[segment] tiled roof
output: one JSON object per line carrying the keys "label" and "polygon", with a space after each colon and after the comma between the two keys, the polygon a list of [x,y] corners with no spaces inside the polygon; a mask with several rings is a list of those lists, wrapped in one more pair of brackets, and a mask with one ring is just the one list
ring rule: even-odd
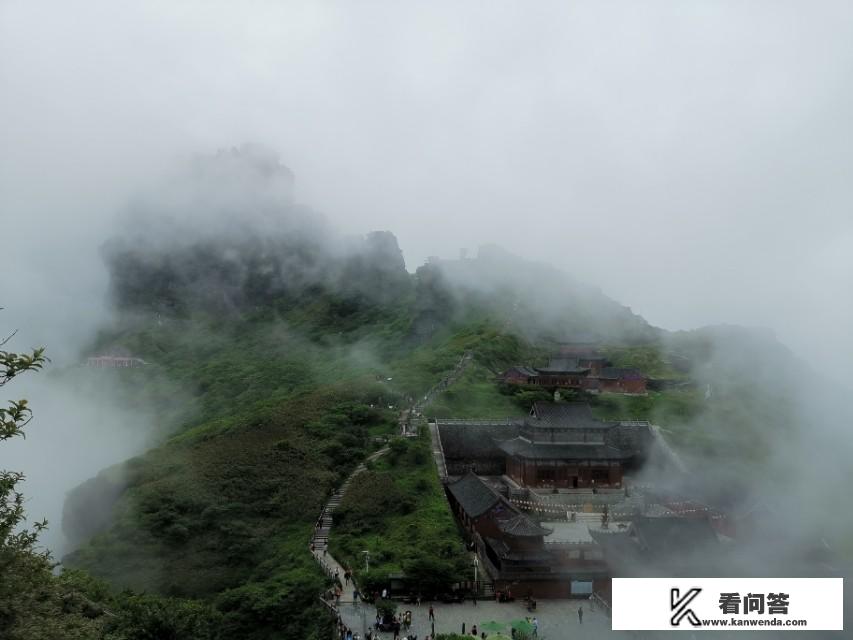
{"label": "tiled roof", "polygon": [[567,373],[578,374],[588,372],[588,368],[580,366],[577,358],[555,357],[550,359],[549,364],[545,367],[536,367],[536,370],[541,373]]}
{"label": "tiled roof", "polygon": [[597,377],[601,379],[618,380],[640,380],[645,379],[643,375],[638,369],[630,368],[604,367]]}
{"label": "tiled roof", "polygon": [[542,426],[586,428],[610,428],[614,423],[600,421],[594,418],[589,404],[580,402],[560,403],[536,401],[530,414],[538,420],[527,422],[533,426],[536,421]]}
{"label": "tiled roof", "polygon": [[508,455],[527,459],[550,460],[623,460],[631,458],[633,454],[614,447],[598,443],[594,444],[578,443],[538,443],[532,442],[522,437],[517,437],[500,443],[500,449]]}
{"label": "tiled roof", "polygon": [[501,453],[494,440],[504,440],[518,435],[520,427],[520,421],[451,421],[438,419],[437,424],[443,450],[447,459],[478,459],[500,457]]}
{"label": "tiled roof", "polygon": [[585,522],[568,522],[558,521],[547,523],[553,531],[545,540],[546,543],[559,544],[592,544],[594,541],[590,533],[589,525]]}
{"label": "tiled roof", "polygon": [[500,531],[506,534],[518,537],[543,537],[551,534],[553,530],[542,527],[528,517],[523,514],[519,514],[511,518],[499,522],[498,527]]}
{"label": "tiled roof", "polygon": [[556,560],[555,555],[544,549],[526,550],[522,552],[513,552],[505,541],[490,537],[484,538],[488,544],[502,560],[529,562],[541,562],[552,563]]}
{"label": "tiled roof", "polygon": [[476,517],[482,515],[502,500],[501,496],[479,478],[471,471],[458,480],[447,485],[447,488],[469,517]]}

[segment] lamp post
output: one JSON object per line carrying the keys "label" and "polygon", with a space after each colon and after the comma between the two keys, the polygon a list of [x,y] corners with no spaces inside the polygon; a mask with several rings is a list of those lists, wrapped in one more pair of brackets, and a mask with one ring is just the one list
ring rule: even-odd
{"label": "lamp post", "polygon": [[362,638],[366,638],[367,636],[366,610],[366,607],[360,607],[360,612],[359,610],[361,620],[362,628]]}
{"label": "lamp post", "polygon": [[[362,637],[367,638],[366,607],[360,607],[360,614],[362,625]],[[364,555],[365,561],[365,573],[369,573],[369,562],[370,554],[369,550],[364,550],[360,552]],[[363,594],[361,594],[362,600],[363,598]],[[354,599],[354,605],[355,603],[355,597]]]}

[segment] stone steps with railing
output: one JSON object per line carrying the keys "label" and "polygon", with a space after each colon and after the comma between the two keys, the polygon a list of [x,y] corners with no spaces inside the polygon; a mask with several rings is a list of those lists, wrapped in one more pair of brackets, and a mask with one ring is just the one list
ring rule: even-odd
{"label": "stone steps with railing", "polygon": [[389,449],[385,447],[368,456],[365,462],[360,463],[332,495],[324,506],[316,522],[311,541],[314,550],[320,552],[327,551],[329,538],[333,525],[333,514],[340,505],[346,490],[351,484],[355,477],[367,470],[367,463],[372,461],[384,455]]}

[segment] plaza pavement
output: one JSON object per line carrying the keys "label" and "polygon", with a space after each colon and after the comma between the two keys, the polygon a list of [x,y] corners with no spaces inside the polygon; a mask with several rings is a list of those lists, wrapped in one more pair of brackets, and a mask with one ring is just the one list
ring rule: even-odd
{"label": "plaza pavement", "polygon": [[[609,618],[601,612],[590,608],[590,602],[586,600],[538,600],[536,612],[528,613],[524,602],[500,603],[493,601],[479,601],[475,607],[470,600],[460,604],[434,603],[436,633],[461,633],[464,621],[466,633],[470,634],[472,624],[479,626],[484,622],[492,620],[506,623],[521,618],[537,616],[539,624],[539,637],[543,640],[583,639],[587,640],[633,638],[632,633],[611,631]],[[364,628],[369,628],[375,620],[376,610],[371,604],[353,604],[350,592],[348,601],[341,600],[340,612],[345,624],[364,637]],[[400,635],[416,634],[419,640],[424,640],[431,630],[428,614],[430,603],[425,601],[419,606],[400,603],[398,613],[411,609],[413,622],[410,630]],[[378,634],[382,640],[393,640],[393,633],[387,632]],[[578,620],[577,609],[583,605],[584,614],[582,626]],[[505,632],[509,634],[508,624]]]}

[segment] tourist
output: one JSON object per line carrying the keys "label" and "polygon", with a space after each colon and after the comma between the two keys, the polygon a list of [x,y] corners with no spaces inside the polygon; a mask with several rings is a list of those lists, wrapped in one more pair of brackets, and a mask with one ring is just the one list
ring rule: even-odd
{"label": "tourist", "polygon": [[382,590],[382,594],[381,595],[383,600],[387,599],[388,593],[387,588],[383,588]]}
{"label": "tourist", "polygon": [[579,606],[578,611],[578,615],[579,623],[582,624],[583,622],[583,610],[582,606]]}
{"label": "tourist", "polygon": [[478,636],[477,627],[475,623],[472,627],[471,631],[471,635],[475,637],[477,637]]}
{"label": "tourist", "polygon": [[428,613],[428,618],[430,622],[434,622],[435,620],[434,609],[432,605],[430,605]]}
{"label": "tourist", "polygon": [[533,632],[534,636],[538,636],[538,620],[535,616],[532,620]]}

